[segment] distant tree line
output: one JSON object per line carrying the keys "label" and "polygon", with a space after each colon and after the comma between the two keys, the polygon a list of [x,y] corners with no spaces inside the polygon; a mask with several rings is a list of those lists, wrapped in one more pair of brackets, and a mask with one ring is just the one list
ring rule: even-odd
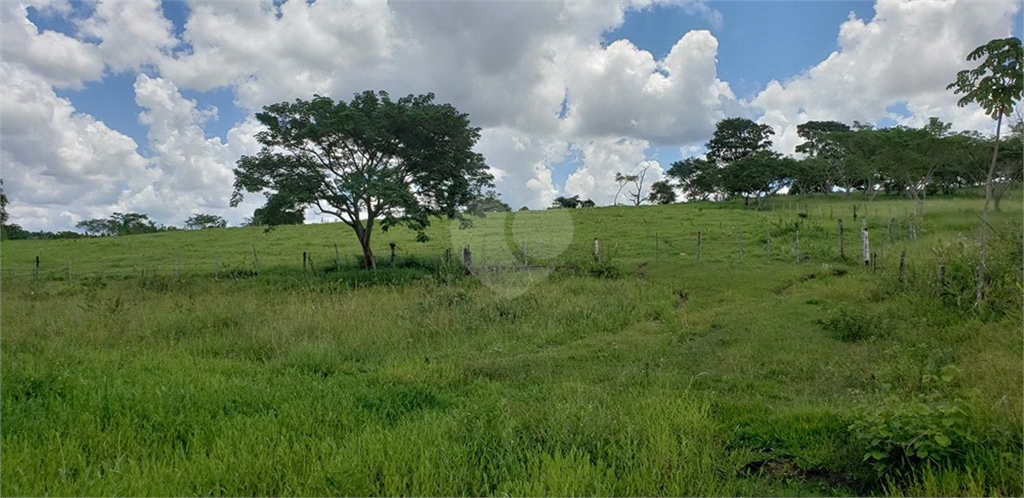
{"label": "distant tree line", "polygon": [[[963,187],[991,184],[991,199],[997,211],[1001,199],[1014,183],[1023,180],[1022,145],[1024,141],[1024,126],[1019,115],[1011,127],[1011,135],[997,140],[974,131],[951,133],[951,124],[932,117],[922,128],[899,126],[879,129],[857,122],[851,126],[835,121],[811,121],[797,126],[798,135],[805,140],[795,149],[805,156],[799,160],[770,150],[772,129],[744,118],[729,118],[718,123],[713,138],[705,145],[707,152],[704,158],[693,157],[673,163],[666,175],[690,200],[740,198],[761,208],[765,200],[785,188],[795,194],[845,192],[846,196],[856,191],[871,200],[881,191],[889,195],[903,195],[916,201],[920,211],[926,197],[940,192],[951,193]],[[988,159],[996,155],[995,167],[991,169]]]}

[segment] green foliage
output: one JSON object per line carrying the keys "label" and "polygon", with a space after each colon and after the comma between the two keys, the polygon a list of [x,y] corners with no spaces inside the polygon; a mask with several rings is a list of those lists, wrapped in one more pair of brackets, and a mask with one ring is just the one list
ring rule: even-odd
{"label": "green foliage", "polygon": [[675,191],[671,184],[667,181],[664,180],[655,182],[651,185],[651,189],[647,200],[655,204],[670,204],[676,202],[677,198]]}
{"label": "green foliage", "polygon": [[982,106],[986,113],[994,119],[1011,115],[1016,102],[1020,101],[1024,92],[1024,51],[1021,40],[1015,37],[1000,39],[994,39],[977,48],[967,55],[967,61],[982,60],[978,67],[958,72],[956,81],[948,85],[946,90],[953,89],[955,94],[965,94],[958,100],[958,106],[963,107],[975,102]]}
{"label": "green foliage", "polygon": [[[855,411],[856,420],[848,427],[864,450],[863,460],[870,462],[880,476],[893,472],[904,472],[930,464],[944,465],[961,463],[967,449],[978,441],[968,421],[960,400],[946,400],[930,389],[928,393],[919,395],[908,403],[892,396],[879,405],[863,406]],[[927,374],[921,379],[924,384],[948,383],[954,379],[959,371],[955,366],[947,365],[936,375]]]}
{"label": "green foliage", "polygon": [[706,155],[707,160],[721,167],[728,165],[758,151],[768,150],[772,144],[771,137],[775,132],[770,126],[756,123],[746,118],[727,118],[717,123],[713,137],[705,146],[708,151]]}
{"label": "green foliage", "polygon": [[227,221],[220,216],[207,214],[196,214],[185,221],[185,229],[192,229],[217,228],[225,228],[227,225]]}
{"label": "green foliage", "polygon": [[86,235],[95,236],[134,235],[138,234],[153,233],[168,229],[157,225],[145,214],[135,213],[123,213],[115,212],[108,218],[87,220],[77,223],[75,227],[84,231]]}
{"label": "green foliage", "polygon": [[[964,314],[941,300],[932,248],[963,233],[967,258],[978,256],[980,197],[932,199],[914,240],[905,232],[907,200],[885,197],[857,208],[869,217],[873,249],[886,251],[876,270],[838,262],[833,206],[846,222],[851,203],[840,196],[771,198],[779,213],[755,212],[736,201],[522,213],[536,223],[528,244],[548,235],[556,217],[571,214],[575,235],[550,276],[513,300],[494,292],[455,262],[441,264],[451,227],[435,222],[428,244],[412,244],[416,231],[400,229],[374,241],[379,252],[393,242],[402,248],[394,263],[361,271],[355,238],[338,239],[338,224],[283,226],[267,237],[256,227],[63,241],[4,241],[0,356],[1,476],[4,495],[658,495],[803,495],[958,494],[1021,495],[1020,280],[986,286],[986,301],[974,311],[971,285]],[[1019,275],[1019,202],[1011,213],[989,213],[986,264],[992,275]],[[831,320],[839,332],[864,319],[884,324],[885,337],[843,342],[821,327]],[[602,259],[618,270],[617,279],[591,276],[593,239],[600,238]],[[892,454],[892,469],[879,478],[868,450]],[[489,215],[471,229],[503,234],[504,220]],[[798,223],[801,247],[814,261],[797,264],[790,256]],[[908,250],[906,280],[898,284],[894,254]],[[847,253],[856,252],[859,222],[847,224]],[[885,216],[899,217],[892,247],[884,238]],[[764,231],[772,230],[772,261],[763,261]],[[301,252],[311,254],[317,271],[302,272]],[[701,263],[694,256],[696,231],[704,236]],[[746,260],[737,259],[737,232],[742,228]],[[490,249],[474,244],[474,256],[485,263]],[[858,435],[894,433],[876,444]],[[31,271],[38,253],[43,261],[38,280]],[[183,261],[182,278],[173,277],[178,254]],[[964,374],[943,382],[953,364]],[[328,273],[337,245],[341,265]],[[259,252],[260,273],[254,272],[253,247]],[[69,279],[67,261],[74,258],[75,277]],[[921,446],[925,433],[938,448]],[[996,301],[1003,314],[984,310]]]}
{"label": "green foliage", "polygon": [[490,190],[480,198],[470,201],[464,211],[467,214],[478,216],[484,216],[488,213],[499,212],[509,212],[512,210],[510,206],[501,200],[499,195],[495,190]]}
{"label": "green foliage", "polygon": [[820,325],[827,331],[831,332],[836,339],[845,342],[855,342],[883,338],[889,335],[889,327],[885,320],[878,316],[870,314],[862,309],[841,307],[832,310],[827,317],[819,321]]}
{"label": "green foliage", "polygon": [[269,195],[265,205],[254,210],[253,216],[248,224],[255,226],[263,226],[268,228],[264,231],[269,233],[269,229],[278,225],[301,225],[304,221],[304,214],[303,209],[290,207],[284,196],[274,195]]}
{"label": "green foliage", "polygon": [[5,226],[9,218],[6,208],[9,203],[8,198],[3,190],[3,180],[4,179],[0,178],[0,227]]}
{"label": "green foliage", "polygon": [[706,200],[719,191],[719,170],[714,163],[705,159],[692,157],[672,163],[666,175],[678,182],[688,199],[693,200]]}
{"label": "green foliage", "polygon": [[267,106],[256,117],[266,128],[255,137],[264,146],[257,156],[242,156],[234,170],[235,181],[231,204],[236,207],[245,193],[263,192],[275,201],[276,211],[289,211],[310,207],[336,217],[353,229],[362,247],[365,267],[371,270],[376,265],[370,242],[376,222],[385,230],[401,223],[418,232],[420,241],[426,239],[425,230],[432,217],[443,216],[462,219],[462,209],[482,195],[482,188],[493,185],[482,155],[471,150],[479,138],[479,128],[469,127],[469,117],[448,104],[433,104],[434,94],[405,97],[393,102],[386,92],[356,94],[351,102],[335,102],[328,97],[316,96],[310,101],[284,102]]}

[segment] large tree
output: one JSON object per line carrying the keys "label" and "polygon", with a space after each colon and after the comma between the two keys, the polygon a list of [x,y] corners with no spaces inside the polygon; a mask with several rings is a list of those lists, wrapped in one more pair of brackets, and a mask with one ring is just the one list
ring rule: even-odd
{"label": "large tree", "polygon": [[727,118],[717,123],[713,137],[706,145],[707,152],[706,156],[708,160],[721,167],[728,165],[746,156],[762,150],[766,150],[772,145],[771,136],[775,134],[770,126],[756,123],[751,120],[743,118]]}
{"label": "large tree", "polygon": [[765,200],[790,184],[796,165],[797,161],[773,151],[761,150],[735,161],[722,169],[720,178],[721,186],[727,193],[741,196],[746,204],[751,198],[755,199],[757,210],[761,209]]}
{"label": "large tree", "polygon": [[958,100],[958,106],[963,107],[976,102],[984,109],[987,115],[997,120],[995,141],[990,168],[986,180],[986,196],[985,211],[994,199],[994,183],[996,172],[1002,119],[1011,115],[1015,105],[1021,99],[1024,92],[1024,62],[1024,51],[1021,40],[1015,37],[996,39],[976,48],[968,54],[967,61],[983,60],[975,69],[958,71],[956,81],[948,85],[946,89],[953,89],[955,94],[965,94]]}
{"label": "large tree", "polygon": [[482,195],[484,188],[494,185],[482,155],[471,150],[480,137],[479,128],[470,127],[469,117],[448,104],[435,104],[433,94],[405,97],[393,102],[387,93],[367,91],[356,95],[350,103],[317,95],[310,101],[299,100],[269,105],[256,117],[266,129],[255,136],[263,147],[257,156],[244,156],[237,162],[232,206],[241,203],[243,192],[264,192],[289,208],[312,207],[321,213],[335,216],[353,229],[362,247],[365,268],[376,268],[370,240],[377,223],[385,230],[394,225],[403,224],[418,232],[418,240],[427,240],[424,232],[432,217],[445,216],[464,221],[460,210]]}
{"label": "large tree", "polygon": [[804,163],[806,169],[802,189],[807,190],[818,190],[826,194],[830,193],[833,187],[838,183],[842,181],[845,174],[843,149],[836,139],[837,134],[850,131],[850,127],[844,123],[833,121],[808,121],[797,126],[797,135],[806,140],[795,148],[796,152],[805,154],[812,160]]}
{"label": "large tree", "polygon": [[677,182],[683,191],[687,201],[694,200],[706,200],[718,192],[718,188],[720,172],[714,163],[702,158],[692,157],[672,163],[666,175]]}

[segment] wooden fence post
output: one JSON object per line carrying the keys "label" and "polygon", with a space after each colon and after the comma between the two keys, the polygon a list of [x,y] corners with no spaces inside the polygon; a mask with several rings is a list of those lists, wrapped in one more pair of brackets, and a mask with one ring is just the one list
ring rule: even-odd
{"label": "wooden fence post", "polygon": [[38,279],[40,266],[40,257],[37,255],[35,259],[35,265],[34,276],[37,280]]}
{"label": "wooden fence post", "polygon": [[893,244],[892,225],[893,220],[894,219],[890,218],[887,224],[887,232],[889,246]]}
{"label": "wooden fence post", "polygon": [[697,236],[697,263],[701,263],[701,231],[698,231]]}
{"label": "wooden fence post", "polygon": [[215,280],[219,280],[220,263],[219,258],[219,254],[215,252]]}
{"label": "wooden fence post", "polygon": [[862,218],[862,228],[861,233],[862,237],[863,257],[863,261],[865,266],[869,266],[871,261],[869,249],[869,239],[868,230],[866,224],[866,219]]}
{"label": "wooden fence post", "polygon": [[443,257],[446,264],[450,263],[451,257],[451,247],[447,248],[446,249]]}
{"label": "wooden fence post", "polygon": [[986,233],[984,227],[982,227],[982,237],[980,249],[980,258],[978,268],[978,278],[976,292],[976,305],[980,304],[984,297],[985,275],[985,263],[986,241]]}
{"label": "wooden fence post", "polygon": [[176,280],[180,280],[180,256],[176,254],[175,256],[176,262],[176,271],[175,278]]}
{"label": "wooden fence post", "polygon": [[841,259],[845,260],[844,249],[844,245],[843,224],[842,219],[838,219],[838,224],[839,238],[838,242],[839,250],[839,254]]}
{"label": "wooden fence post", "polygon": [[659,235],[656,231],[655,237],[656,255],[656,262],[660,261],[660,248],[659,239]]}
{"label": "wooden fence post", "polygon": [[905,268],[906,250],[903,250],[901,254],[900,260],[899,271],[899,282],[902,283],[904,282],[905,272]]}
{"label": "wooden fence post", "polygon": [[396,244],[392,242],[390,243],[389,244],[391,253],[390,254],[390,263],[393,264],[395,259],[395,254]]}
{"label": "wooden fence post", "polygon": [[340,270],[340,259],[339,252],[337,244],[334,244],[335,252],[335,269]]}
{"label": "wooden fence post", "polygon": [[795,243],[796,259],[796,263],[799,264],[800,260],[799,238],[799,229],[797,228],[795,232]]}
{"label": "wooden fence post", "polygon": [[463,258],[465,270],[465,274],[468,275],[472,273],[472,259],[470,247],[466,245],[463,252]]}
{"label": "wooden fence post", "polygon": [[307,267],[307,252],[304,251],[302,254],[302,269],[305,274]]}
{"label": "wooden fence post", "polygon": [[72,261],[70,260],[69,259],[68,270],[68,279],[69,281],[73,279],[72,265]]}
{"label": "wooden fence post", "polygon": [[738,240],[739,250],[740,261],[742,264],[743,260],[743,255],[742,234],[742,230],[739,230]]}
{"label": "wooden fence post", "polygon": [[259,276],[260,271],[258,258],[256,250],[254,244],[252,244],[252,247],[254,259],[254,265],[257,277],[258,276]]}
{"label": "wooden fence post", "polygon": [[766,230],[766,263],[770,263],[770,230]]}

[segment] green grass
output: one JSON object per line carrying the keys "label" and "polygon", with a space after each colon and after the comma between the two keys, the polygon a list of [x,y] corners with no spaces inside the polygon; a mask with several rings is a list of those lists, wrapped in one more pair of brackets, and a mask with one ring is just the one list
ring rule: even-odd
{"label": "green grass", "polygon": [[[222,229],[71,241],[5,241],[0,248],[0,416],[0,495],[907,495],[1022,494],[1022,342],[1019,196],[1004,203],[1006,213],[990,213],[988,269],[1001,280],[991,282],[987,302],[974,307],[969,271],[983,198],[930,198],[911,238],[908,200],[829,197],[774,199],[776,210],[758,213],[735,203],[603,208],[487,217],[462,233],[436,222],[427,244],[417,244],[405,229],[376,234],[378,271],[355,269],[358,249],[351,231],[339,224],[282,227],[266,235],[260,229]],[[871,466],[856,423],[873,409],[911,407],[917,404],[955,403],[965,412],[948,457],[880,472]],[[534,287],[510,299],[439,259],[447,246],[459,250],[468,239],[478,267],[507,263],[517,249],[535,264],[559,267]],[[852,221],[852,203],[867,211],[873,249],[885,253],[874,271],[859,264],[859,221]],[[838,258],[836,224],[829,214],[846,222],[846,262]],[[947,286],[939,286],[934,273],[940,258],[947,263]],[[898,254],[908,251],[907,278],[897,281]],[[312,253],[316,271],[302,272],[302,251]],[[601,239],[602,264],[591,262],[594,237]],[[890,208],[896,220],[892,246],[886,236]],[[795,224],[806,261],[796,264]],[[394,265],[387,262],[388,241],[400,248]],[[766,232],[771,231],[772,261],[764,261]],[[259,254],[260,275],[253,275],[252,245]],[[702,236],[701,263],[696,262],[696,231]],[[937,247],[963,239],[959,252]],[[953,368],[959,373],[947,381],[932,381]],[[334,271],[323,271],[334,263],[336,242],[341,265]],[[37,279],[32,270],[37,254],[43,263]],[[737,238],[742,228],[744,256],[740,262]]]}

